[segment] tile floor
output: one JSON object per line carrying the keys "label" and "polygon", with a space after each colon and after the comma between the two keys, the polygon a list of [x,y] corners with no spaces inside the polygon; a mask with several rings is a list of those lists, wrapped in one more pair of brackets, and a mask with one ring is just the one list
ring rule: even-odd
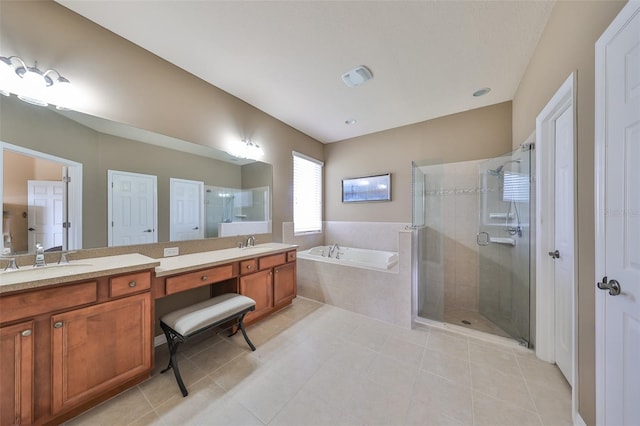
{"label": "tile floor", "polygon": [[190,394],[183,399],[171,372],[157,374],[167,363],[166,346],[157,347],[156,368],[152,378],[83,414],[69,421],[69,425],[452,425],[571,425],[570,387],[556,367],[537,360],[533,354],[523,349],[507,347],[433,329],[402,329],[339,308],[298,297],[292,305],[260,323],[248,328],[248,333],[258,350],[251,352],[240,335],[228,338],[212,334],[207,338],[183,346],[180,355],[180,368]]}

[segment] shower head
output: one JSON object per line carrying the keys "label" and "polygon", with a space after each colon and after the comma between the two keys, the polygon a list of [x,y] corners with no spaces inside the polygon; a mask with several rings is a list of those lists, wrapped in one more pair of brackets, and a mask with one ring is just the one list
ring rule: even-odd
{"label": "shower head", "polygon": [[501,165],[495,169],[491,169],[487,170],[487,172],[489,175],[496,176],[500,176],[504,167],[504,165]]}
{"label": "shower head", "polygon": [[487,174],[494,176],[499,177],[503,174],[505,165],[512,163],[515,163],[519,164],[521,160],[517,159],[519,160],[510,160],[505,162],[501,165],[495,169],[491,169],[487,170]]}

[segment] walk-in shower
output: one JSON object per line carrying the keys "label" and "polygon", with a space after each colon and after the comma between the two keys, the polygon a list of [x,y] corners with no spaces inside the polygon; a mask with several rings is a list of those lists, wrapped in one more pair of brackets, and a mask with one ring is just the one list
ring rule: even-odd
{"label": "walk-in shower", "polygon": [[531,291],[530,287],[531,221],[531,151],[528,146],[496,158],[454,163],[434,164],[428,161],[413,162],[413,184],[414,268],[416,321],[438,321],[515,339],[526,345],[531,344],[530,317]]}

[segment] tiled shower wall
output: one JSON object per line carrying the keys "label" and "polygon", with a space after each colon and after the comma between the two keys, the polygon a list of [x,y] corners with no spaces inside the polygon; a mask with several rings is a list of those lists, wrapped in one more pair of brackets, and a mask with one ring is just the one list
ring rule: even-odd
{"label": "tiled shower wall", "polygon": [[478,161],[468,161],[426,167],[426,224],[432,244],[426,252],[440,254],[432,257],[430,261],[441,262],[441,278],[444,291],[444,303],[446,311],[453,308],[475,311],[479,311],[478,247],[476,241],[476,235],[478,231],[480,183],[478,172]]}

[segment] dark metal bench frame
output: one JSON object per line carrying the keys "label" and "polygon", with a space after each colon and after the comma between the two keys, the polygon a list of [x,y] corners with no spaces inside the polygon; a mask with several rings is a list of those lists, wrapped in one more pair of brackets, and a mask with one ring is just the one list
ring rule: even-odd
{"label": "dark metal bench frame", "polygon": [[[177,357],[177,350],[179,345],[186,342],[194,336],[235,319],[237,319],[236,325],[243,335],[245,340],[253,352],[256,348],[249,338],[246,332],[243,321],[246,314],[251,311],[255,311],[255,305],[252,306],[193,332],[185,336],[182,335],[160,320],[160,325],[165,334],[170,354],[170,358],[168,366],[160,372],[162,374],[172,368],[179,387],[184,397],[188,396],[188,392],[181,377],[178,366]],[[237,329],[228,336],[230,337],[237,333]]]}

